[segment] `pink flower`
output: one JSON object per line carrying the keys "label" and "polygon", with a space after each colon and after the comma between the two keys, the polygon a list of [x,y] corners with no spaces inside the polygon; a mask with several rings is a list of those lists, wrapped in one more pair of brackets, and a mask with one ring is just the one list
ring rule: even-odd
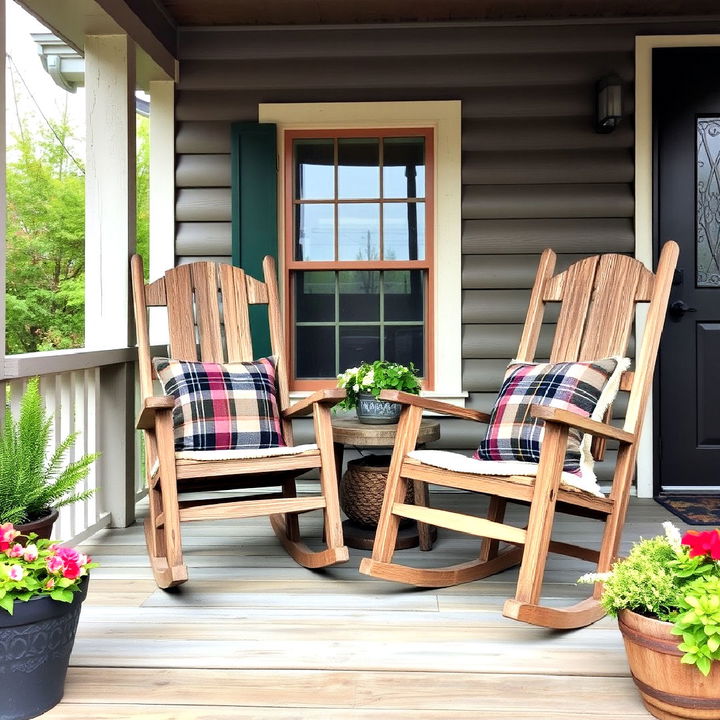
{"label": "pink flower", "polygon": [[24,549],[23,558],[26,562],[34,562],[38,557],[38,549],[35,544],[31,544]]}
{"label": "pink flower", "polygon": [[55,555],[48,557],[46,563],[46,567],[50,573],[58,573],[62,571],[64,567],[63,559]]}
{"label": "pink flower", "polygon": [[7,556],[13,558],[21,557],[23,555],[24,549],[22,545],[16,543],[5,551]]}
{"label": "pink flower", "polygon": [[10,580],[17,582],[23,579],[24,573],[22,566],[18,565],[12,565],[9,569],[8,573]]}
{"label": "pink flower", "polygon": [[76,549],[72,548],[65,547],[59,546],[55,546],[55,552],[56,556],[60,557],[65,564],[70,563],[79,564],[79,560],[80,554]]}
{"label": "pink flower", "polygon": [[13,527],[12,523],[6,523],[1,525],[0,526],[0,551],[4,551],[8,549],[13,541],[20,533]]}
{"label": "pink flower", "polygon": [[708,555],[713,559],[720,560],[720,529],[700,532],[696,531],[688,531],[682,538],[682,544],[686,545],[690,547],[689,557]]}
{"label": "pink flower", "polygon": [[49,578],[46,582],[44,588],[48,590],[52,590],[55,586],[55,582],[54,578]]}

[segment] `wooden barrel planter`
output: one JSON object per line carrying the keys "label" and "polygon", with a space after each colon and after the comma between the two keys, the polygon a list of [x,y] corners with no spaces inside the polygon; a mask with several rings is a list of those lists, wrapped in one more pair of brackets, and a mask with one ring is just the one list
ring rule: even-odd
{"label": "wooden barrel planter", "polygon": [[705,676],[694,666],[680,663],[683,653],[677,647],[682,638],[671,633],[672,624],[647,617],[625,610],[618,614],[619,625],[624,641],[629,664],[633,679],[639,690],[646,708],[654,716],[663,720],[693,719],[698,720],[718,720],[720,716],[720,665],[714,664],[709,675]]}

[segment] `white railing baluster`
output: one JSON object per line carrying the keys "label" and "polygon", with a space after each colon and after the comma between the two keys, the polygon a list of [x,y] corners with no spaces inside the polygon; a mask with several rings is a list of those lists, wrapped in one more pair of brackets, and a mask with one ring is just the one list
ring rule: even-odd
{"label": "white railing baluster", "polygon": [[[97,391],[99,370],[96,368],[84,371],[84,384],[87,408],[85,421],[86,447],[86,453],[94,453],[98,451],[97,440]],[[97,492],[97,474],[96,463],[92,463],[85,485],[87,489],[94,488],[96,492],[85,502],[88,514],[88,527],[99,519]]]}
{"label": "white railing baluster", "polygon": [[[14,416],[18,416],[21,398],[30,377],[39,376],[40,390],[47,413],[54,415],[48,452],[52,454],[60,440],[77,431],[79,435],[65,458],[66,462],[73,462],[85,455],[105,451],[106,462],[98,470],[98,463],[92,463],[87,477],[76,489],[78,493],[89,489],[98,490],[98,478],[102,477],[104,488],[86,500],[62,508],[52,536],[57,539],[78,541],[109,525],[112,519],[122,524],[132,522],[134,517],[134,500],[141,486],[137,446],[135,468],[120,469],[115,457],[123,459],[122,453],[130,441],[135,413],[131,403],[118,403],[118,396],[122,397],[122,373],[132,373],[136,355],[133,347],[107,350],[73,350],[10,356],[4,358],[5,375],[0,378]],[[103,395],[101,381],[109,385]],[[101,436],[107,448],[99,447]]]}

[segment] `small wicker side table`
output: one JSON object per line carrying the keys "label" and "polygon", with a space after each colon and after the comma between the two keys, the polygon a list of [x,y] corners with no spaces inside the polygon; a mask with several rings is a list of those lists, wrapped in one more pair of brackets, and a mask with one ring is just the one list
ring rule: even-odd
{"label": "small wicker side table", "polygon": [[[367,448],[393,448],[398,424],[372,425],[359,423],[356,418],[334,418],[332,422],[335,457],[339,487],[344,474],[342,464],[345,445]],[[375,535],[375,528],[370,518],[373,513],[371,509],[365,507],[352,514],[365,522],[358,522],[352,518],[343,522],[344,542],[351,547],[361,549],[372,549]],[[403,549],[420,545],[420,550],[431,550],[436,531],[423,523],[412,523],[407,527],[401,527],[396,548]],[[372,488],[368,487],[361,501],[370,501],[368,496],[377,493],[381,503],[384,486],[378,479],[383,471],[378,467],[358,468],[359,462],[351,461],[354,465],[348,467],[348,473],[353,473],[355,482],[362,481],[362,472],[367,472],[368,481],[372,484]],[[426,419],[421,422],[418,438],[418,447],[440,438],[440,422]],[[418,482],[411,485],[420,504],[428,504],[427,484]],[[354,499],[358,499],[358,493],[353,491]]]}

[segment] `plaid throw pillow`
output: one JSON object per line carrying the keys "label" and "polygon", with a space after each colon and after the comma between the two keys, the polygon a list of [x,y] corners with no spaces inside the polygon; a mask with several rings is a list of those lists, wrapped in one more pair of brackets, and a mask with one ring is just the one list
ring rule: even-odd
{"label": "plaid throw pillow", "polygon": [[[630,365],[627,358],[612,357],[590,362],[570,362],[539,364],[514,362],[509,365],[497,400],[492,411],[486,436],[475,454],[476,459],[539,463],[545,421],[531,417],[529,408],[534,404],[563,409],[600,421],[618,391],[621,373]],[[571,427],[569,432],[568,447],[563,470],[594,480],[593,463],[590,453],[590,437]]]}
{"label": "plaid throw pillow", "polygon": [[248,449],[261,449],[285,446],[281,431],[280,414],[276,394],[276,380],[274,358],[263,358],[253,362],[226,364],[178,361],[166,358],[155,358],[153,362],[159,378],[163,385],[165,394],[176,398],[173,413],[175,447],[177,451]]}

